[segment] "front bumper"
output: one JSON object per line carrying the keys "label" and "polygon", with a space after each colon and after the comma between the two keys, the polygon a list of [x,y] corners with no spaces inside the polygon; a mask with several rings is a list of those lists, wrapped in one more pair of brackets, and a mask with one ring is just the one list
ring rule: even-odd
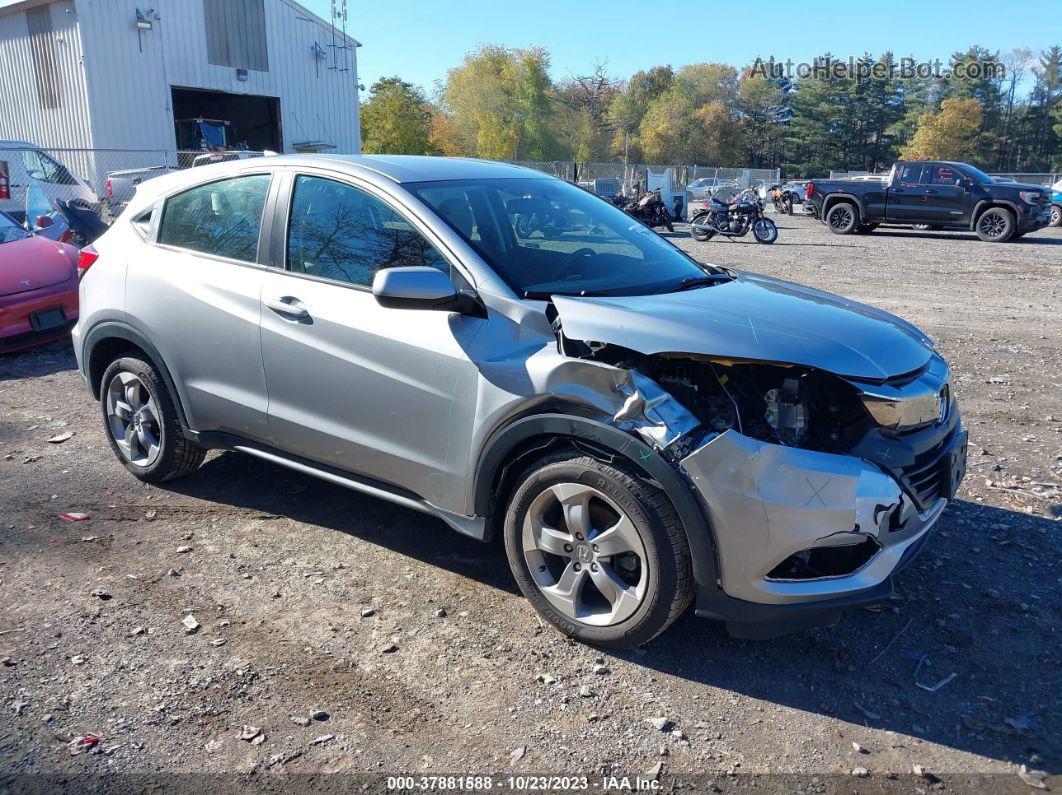
{"label": "front bumper", "polygon": [[1021,206],[1023,211],[1018,214],[1017,218],[1016,231],[1021,232],[1037,231],[1048,226],[1050,222],[1051,213],[1049,205],[1043,210],[1026,205]]}
{"label": "front bumper", "polygon": [[[916,445],[930,445],[931,463],[940,481],[937,490],[916,489],[904,473],[908,452],[912,468],[927,455],[899,440],[890,451],[873,444],[853,455],[835,455],[764,443],[730,430],[716,437],[682,459],[681,465],[711,522],[718,558],[718,588],[700,586],[697,607],[698,615],[767,627],[778,623],[782,631],[831,619],[841,610],[886,599],[892,594],[891,576],[908,564],[924,543],[965,473],[966,436],[957,412],[944,426],[916,434]],[[796,576],[779,571],[792,556],[844,552],[859,545],[868,551],[865,558],[854,556],[853,570],[820,575],[805,571]]]}

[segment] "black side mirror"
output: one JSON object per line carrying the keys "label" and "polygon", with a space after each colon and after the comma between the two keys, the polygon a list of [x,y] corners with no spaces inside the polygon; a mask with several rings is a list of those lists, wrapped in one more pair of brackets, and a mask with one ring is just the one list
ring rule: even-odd
{"label": "black side mirror", "polygon": [[404,266],[380,269],[375,275],[373,283],[373,294],[380,305],[389,308],[416,309],[455,312],[479,316],[486,316],[481,302],[473,295],[456,289],[448,276],[441,271],[427,266]]}

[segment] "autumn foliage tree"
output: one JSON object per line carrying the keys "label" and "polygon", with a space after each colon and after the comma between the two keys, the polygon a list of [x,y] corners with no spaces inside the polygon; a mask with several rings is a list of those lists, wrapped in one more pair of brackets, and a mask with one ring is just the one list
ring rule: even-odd
{"label": "autumn foliage tree", "polygon": [[926,112],[919,117],[917,128],[910,142],[900,149],[901,158],[909,160],[949,160],[960,161],[968,159],[975,150],[977,143],[977,134],[981,127],[983,116],[981,103],[976,99],[947,99],[942,102],[939,112]]}
{"label": "autumn foliage tree", "polygon": [[361,107],[362,151],[366,153],[397,154],[431,154],[434,148],[431,143],[431,127],[432,109],[422,90],[396,77],[379,79],[370,89],[370,98]]}

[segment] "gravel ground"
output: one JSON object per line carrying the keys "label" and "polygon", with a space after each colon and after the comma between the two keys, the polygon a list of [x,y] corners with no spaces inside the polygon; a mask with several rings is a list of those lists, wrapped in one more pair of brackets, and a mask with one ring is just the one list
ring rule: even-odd
{"label": "gravel ground", "polygon": [[[834,237],[811,218],[782,218],[778,244],[763,247],[747,239],[696,244],[679,229],[674,239],[701,258],[811,284],[894,311],[928,331],[949,361],[971,438],[970,474],[920,559],[897,580],[897,596],[884,607],[847,613],[837,625],[765,642],[738,641],[690,613],[647,648],[613,655],[567,641],[542,623],[516,591],[499,545],[482,545],[449,532],[440,522],[235,453],[213,454],[198,473],[160,488],[141,484],[125,472],[108,449],[96,406],[81,385],[68,343],[0,359],[0,791],[63,782],[68,789],[138,789],[149,779],[160,786],[202,787],[197,775],[218,774],[212,785],[385,790],[384,774],[489,773],[642,776],[691,791],[1029,791],[1038,778],[1020,767],[1062,773],[1059,628],[1062,454],[1062,326],[1058,321],[1062,230],[1046,230],[1009,245],[985,245],[969,234],[880,229],[869,236]],[[59,521],[58,513],[90,513],[84,522]],[[191,633],[181,621],[191,614],[199,628]]]}

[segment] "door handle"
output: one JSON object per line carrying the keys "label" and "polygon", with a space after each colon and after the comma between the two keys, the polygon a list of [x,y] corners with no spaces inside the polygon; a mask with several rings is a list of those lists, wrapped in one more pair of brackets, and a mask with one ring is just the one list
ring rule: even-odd
{"label": "door handle", "polygon": [[291,319],[299,320],[309,318],[309,313],[305,306],[297,298],[290,296],[282,296],[282,297],[265,301],[267,307],[278,314]]}
{"label": "door handle", "polygon": [[925,193],[930,194],[937,194],[938,192],[937,190],[933,189],[926,189]]}

